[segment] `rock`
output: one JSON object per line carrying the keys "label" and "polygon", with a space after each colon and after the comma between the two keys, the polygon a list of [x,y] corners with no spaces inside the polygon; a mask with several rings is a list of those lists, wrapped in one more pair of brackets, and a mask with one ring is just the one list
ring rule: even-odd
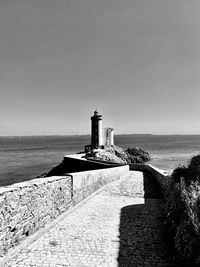
{"label": "rock", "polygon": [[149,153],[137,147],[128,148],[126,151],[122,148],[117,146],[108,146],[103,148],[93,149],[84,156],[88,159],[93,159],[123,164],[136,163],[142,163],[147,161],[151,159]]}
{"label": "rock", "polygon": [[85,157],[88,159],[92,159],[104,161],[116,163],[122,164],[126,163],[125,161],[116,155],[114,150],[111,148],[106,148],[102,149],[100,148],[98,149],[93,149],[89,152],[87,153]]}
{"label": "rock", "polygon": [[132,163],[141,163],[151,160],[151,158],[148,152],[145,151],[140,148],[136,147],[131,147],[126,150],[126,152],[128,155],[131,162]]}

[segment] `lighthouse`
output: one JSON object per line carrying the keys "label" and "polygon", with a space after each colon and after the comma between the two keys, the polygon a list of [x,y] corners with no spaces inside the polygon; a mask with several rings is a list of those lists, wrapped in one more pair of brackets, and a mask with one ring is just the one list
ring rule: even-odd
{"label": "lighthouse", "polygon": [[114,139],[113,128],[106,128],[102,129],[102,115],[99,114],[97,110],[95,110],[93,115],[91,118],[91,144],[89,145],[85,145],[85,154],[93,149],[99,148],[103,148],[109,146],[114,146]]}
{"label": "lighthouse", "polygon": [[97,148],[102,146],[103,145],[103,141],[102,124],[102,115],[98,114],[98,111],[96,110],[95,109],[94,114],[91,118],[91,147],[93,148]]}

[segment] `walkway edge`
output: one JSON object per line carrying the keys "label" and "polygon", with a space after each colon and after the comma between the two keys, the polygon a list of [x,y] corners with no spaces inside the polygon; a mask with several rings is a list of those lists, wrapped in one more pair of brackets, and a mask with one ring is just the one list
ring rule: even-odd
{"label": "walkway edge", "polygon": [[[35,233],[28,237],[20,244],[15,247],[9,249],[8,253],[0,259],[0,266],[2,267],[8,262],[10,258],[14,256],[22,249],[26,247],[30,244],[37,240],[40,236],[44,234],[50,229],[60,222],[61,221],[67,216],[86,203],[96,195],[98,194],[107,187],[108,187],[110,183],[115,182],[115,180],[114,180],[101,187],[101,188],[94,192],[90,195],[74,206],[70,206],[69,209],[64,212],[55,219],[52,221],[48,223],[42,228],[40,229]],[[128,176],[130,171],[126,174],[120,177],[118,180],[123,179]]]}

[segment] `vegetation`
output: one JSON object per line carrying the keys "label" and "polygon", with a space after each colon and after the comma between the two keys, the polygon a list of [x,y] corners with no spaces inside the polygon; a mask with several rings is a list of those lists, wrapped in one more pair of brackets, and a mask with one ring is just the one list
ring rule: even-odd
{"label": "vegetation", "polygon": [[200,155],[199,155],[192,158],[188,166],[179,167],[174,170],[172,174],[173,184],[170,196],[168,198],[165,209],[166,215],[166,219],[164,223],[163,230],[163,235],[168,244],[170,249],[172,253],[175,251],[176,256],[180,257],[186,264],[186,266],[200,266],[200,198]]}

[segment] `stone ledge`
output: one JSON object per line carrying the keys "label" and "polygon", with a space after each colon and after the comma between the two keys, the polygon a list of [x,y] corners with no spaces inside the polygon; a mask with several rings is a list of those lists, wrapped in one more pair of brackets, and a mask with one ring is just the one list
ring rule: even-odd
{"label": "stone ledge", "polygon": [[129,172],[129,167],[127,164],[126,166],[104,169],[81,172],[69,174],[65,176],[55,176],[35,179],[21,183],[17,183],[12,185],[0,188],[0,256],[5,255],[10,248],[19,244],[23,240],[45,226],[47,224],[74,205],[86,198],[94,192],[110,182],[116,180],[125,175]]}
{"label": "stone ledge", "polygon": [[41,178],[22,183],[17,183],[11,186],[4,187],[0,187],[0,255],[4,255],[8,250],[10,248],[16,245],[28,236],[32,234],[42,227],[47,223],[69,208],[72,204],[72,177],[70,176],[60,177],[56,176],[54,177]]}
{"label": "stone ledge", "polygon": [[150,173],[156,181],[160,188],[162,192],[164,197],[167,198],[170,193],[172,184],[171,172],[168,172],[155,167],[149,164],[130,164],[130,170],[146,171]]}
{"label": "stone ledge", "polygon": [[100,188],[104,185],[110,182],[117,180],[121,177],[129,173],[129,167],[128,165],[124,165],[124,166],[115,167],[111,168],[98,170],[94,170],[82,172],[71,173],[72,178],[73,196],[73,203],[75,204],[82,200],[89,195]]}
{"label": "stone ledge", "polygon": [[35,186],[43,184],[50,183],[61,180],[72,177],[70,175],[66,175],[64,176],[55,176],[40,178],[38,178],[23,182],[13,184],[8,186],[0,187],[0,196],[3,195],[8,192],[12,192],[23,188]]}

